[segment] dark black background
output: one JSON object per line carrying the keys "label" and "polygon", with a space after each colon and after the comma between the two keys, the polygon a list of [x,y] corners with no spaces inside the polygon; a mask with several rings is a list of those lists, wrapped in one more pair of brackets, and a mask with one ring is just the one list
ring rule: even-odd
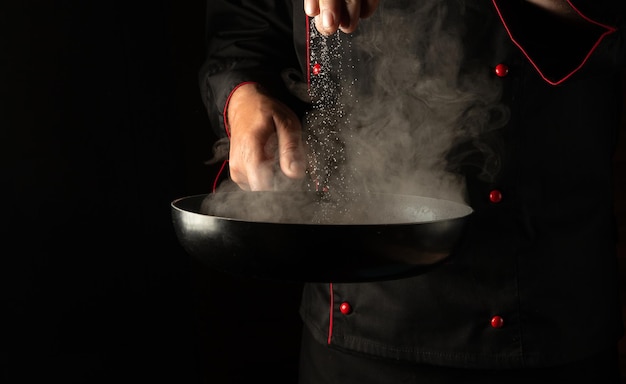
{"label": "dark black background", "polygon": [[2,192],[0,276],[2,283],[2,325],[0,345],[4,383],[60,382],[65,383],[234,383],[265,380],[295,383],[300,324],[297,312],[300,290],[299,285],[251,280],[225,275],[197,263],[179,246],[171,224],[170,202],[177,197],[209,192],[217,168],[205,165],[214,139],[200,97],[197,76],[204,54],[204,1],[24,1],[0,4],[0,188]]}
{"label": "dark black background", "polygon": [[[205,1],[144,0],[96,2],[92,1],[24,0],[0,3],[0,242],[0,365],[1,383],[239,383],[250,382],[295,383],[300,324],[297,311],[301,286],[232,277],[210,269],[190,258],[178,244],[171,224],[170,202],[177,197],[209,192],[217,169],[204,164],[214,139],[200,97],[197,74],[203,60]],[[615,191],[621,238],[620,261],[622,276],[626,278],[624,239],[626,235],[625,134],[615,162],[618,179]],[[626,344],[620,343],[622,365],[626,367]]]}

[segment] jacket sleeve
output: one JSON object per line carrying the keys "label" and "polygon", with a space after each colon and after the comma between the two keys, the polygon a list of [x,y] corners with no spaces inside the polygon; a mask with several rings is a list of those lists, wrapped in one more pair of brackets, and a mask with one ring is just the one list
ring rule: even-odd
{"label": "jacket sleeve", "polygon": [[605,57],[604,60],[614,60],[613,64],[623,65],[624,53],[624,0],[563,0],[576,17],[576,22],[570,19],[557,17],[548,13],[525,1],[492,0],[498,14],[512,41],[522,52],[545,81],[553,85],[557,85],[565,81],[586,65],[592,55],[605,40],[610,37],[610,51],[613,57]]}
{"label": "jacket sleeve", "polygon": [[199,73],[199,80],[203,101],[209,114],[211,124],[218,137],[225,137],[224,113],[231,92],[240,84],[247,82],[255,82],[260,84],[271,94],[283,100],[291,98],[281,78],[282,69],[297,67],[297,57],[294,49],[292,27],[293,12],[291,0],[207,0],[206,35],[207,48],[205,61]]}

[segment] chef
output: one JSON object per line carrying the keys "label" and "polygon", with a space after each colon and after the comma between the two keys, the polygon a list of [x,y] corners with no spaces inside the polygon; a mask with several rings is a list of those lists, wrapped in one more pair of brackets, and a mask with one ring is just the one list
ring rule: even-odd
{"label": "chef", "polygon": [[[215,131],[221,138],[214,154],[223,156],[225,177],[244,190],[272,190],[275,171],[292,180],[307,177],[306,144],[302,134],[302,122],[311,105],[284,80],[285,69],[296,69],[308,85],[320,70],[311,59],[311,36],[317,32],[329,38],[370,33],[374,28],[391,45],[399,30],[415,43],[405,49],[419,61],[441,45],[429,34],[419,34],[427,24],[461,45],[454,86],[460,95],[468,91],[465,85],[483,83],[498,97],[493,102],[507,117],[485,122],[488,128],[452,143],[447,154],[447,169],[463,176],[468,204],[474,209],[467,230],[447,263],[415,277],[368,283],[312,283],[305,285],[300,312],[304,323],[299,383],[486,383],[620,382],[617,344],[623,333],[618,286],[615,219],[613,215],[611,161],[623,105],[620,78],[625,62],[626,16],[624,0],[482,0],[478,1],[420,0],[409,1],[375,0],[208,0],[207,58],[200,75],[203,98]],[[409,20],[394,26],[377,21],[379,17],[402,12]],[[435,80],[450,73],[438,67],[424,73],[424,80]],[[271,143],[278,151],[266,151]]]}

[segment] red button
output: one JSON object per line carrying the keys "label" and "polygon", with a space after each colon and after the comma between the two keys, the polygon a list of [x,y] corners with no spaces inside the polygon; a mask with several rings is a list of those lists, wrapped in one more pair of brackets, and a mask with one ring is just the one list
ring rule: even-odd
{"label": "red button", "polygon": [[341,313],[345,315],[350,314],[352,311],[351,305],[349,303],[345,302],[341,303],[339,308]]}
{"label": "red button", "polygon": [[507,65],[503,64],[499,64],[495,66],[495,74],[499,77],[503,77],[507,76],[509,72],[509,68]]}
{"label": "red button", "polygon": [[315,63],[313,66],[312,72],[314,75],[318,75],[321,71],[321,65],[319,63]]}
{"label": "red button", "polygon": [[502,194],[499,190],[495,189],[489,193],[489,200],[493,203],[499,203],[502,199]]}
{"label": "red button", "polygon": [[491,326],[494,328],[500,328],[504,325],[504,321],[502,317],[497,315],[491,318]]}

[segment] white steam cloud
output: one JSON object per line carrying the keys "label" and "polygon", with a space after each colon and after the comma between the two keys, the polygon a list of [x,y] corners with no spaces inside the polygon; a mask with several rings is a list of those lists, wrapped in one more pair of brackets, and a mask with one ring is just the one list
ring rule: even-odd
{"label": "white steam cloud", "polygon": [[[309,142],[317,145],[317,169],[327,169],[328,173],[336,173],[327,182],[330,188],[428,196],[456,200],[463,200],[463,179],[453,171],[467,164],[480,151],[478,166],[483,178],[490,178],[498,171],[499,159],[481,137],[503,126],[508,118],[508,112],[500,103],[501,87],[488,68],[473,63],[467,55],[469,49],[480,42],[467,41],[468,36],[480,36],[474,30],[470,35],[467,13],[481,11],[476,2],[422,0],[418,1],[383,1],[375,15],[361,22],[358,32],[350,36],[339,34],[324,38],[312,28],[312,62],[322,62],[322,73],[312,79],[311,92],[315,107],[305,124],[314,138]],[[326,138],[330,144],[319,144],[319,137]]]}

